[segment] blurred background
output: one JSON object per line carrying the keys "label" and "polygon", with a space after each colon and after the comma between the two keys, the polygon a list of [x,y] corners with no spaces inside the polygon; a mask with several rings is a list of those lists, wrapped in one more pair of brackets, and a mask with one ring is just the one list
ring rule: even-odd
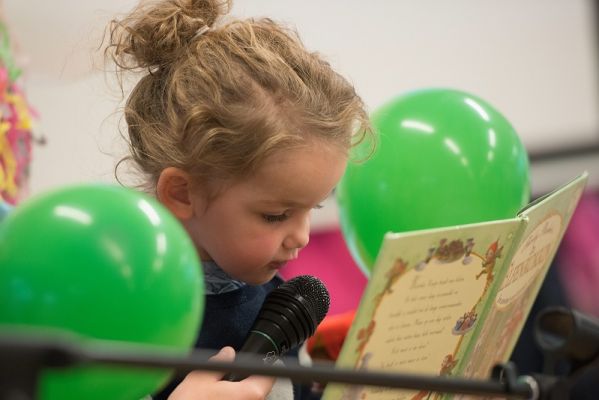
{"label": "blurred background", "polygon": [[[533,194],[551,190],[585,168],[591,172],[591,185],[599,185],[599,89],[597,7],[593,0],[548,1],[540,0],[513,0],[501,1],[456,0],[449,3],[432,0],[372,1],[336,1],[236,0],[231,13],[236,16],[269,16],[295,26],[308,47],[323,53],[335,67],[353,82],[371,110],[392,98],[413,89],[432,87],[456,88],[478,95],[492,104],[510,120],[521,136],[531,156]],[[94,180],[114,181],[114,166],[125,150],[118,131],[120,94],[100,49],[104,29],[112,17],[133,7],[137,0],[105,0],[36,2],[24,0],[4,0],[3,13],[14,45],[16,61],[22,70],[21,83],[29,102],[39,115],[35,122],[35,137],[45,139],[46,145],[34,147],[29,188],[31,194],[66,183]],[[336,209],[332,203],[316,215],[315,226],[328,228],[336,224]]]}

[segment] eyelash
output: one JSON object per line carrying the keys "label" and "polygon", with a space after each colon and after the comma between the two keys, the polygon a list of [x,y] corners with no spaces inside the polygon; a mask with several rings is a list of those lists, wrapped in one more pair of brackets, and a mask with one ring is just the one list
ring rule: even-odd
{"label": "eyelash", "polygon": [[268,223],[272,223],[281,222],[285,221],[288,217],[289,216],[285,214],[271,215],[267,214],[263,214],[262,216],[264,220]]}
{"label": "eyelash", "polygon": [[[267,223],[274,223],[286,221],[289,216],[286,212],[282,214],[263,214],[262,217]],[[320,203],[318,205],[313,208],[315,209],[319,209],[323,207]]]}

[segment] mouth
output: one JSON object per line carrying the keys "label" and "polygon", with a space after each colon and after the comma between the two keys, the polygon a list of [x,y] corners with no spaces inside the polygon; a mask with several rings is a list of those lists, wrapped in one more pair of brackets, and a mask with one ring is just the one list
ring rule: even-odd
{"label": "mouth", "polygon": [[287,261],[273,261],[268,264],[269,267],[273,269],[277,269],[278,270],[283,268],[287,263]]}

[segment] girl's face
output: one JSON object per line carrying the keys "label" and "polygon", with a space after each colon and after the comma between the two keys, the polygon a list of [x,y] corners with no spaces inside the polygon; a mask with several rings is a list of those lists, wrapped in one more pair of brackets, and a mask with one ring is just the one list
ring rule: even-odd
{"label": "girl's face", "polygon": [[297,258],[299,250],[309,244],[310,214],[331,192],[345,170],[347,159],[345,152],[324,143],[317,141],[308,146],[279,152],[268,158],[257,172],[248,179],[234,183],[221,192],[204,207],[197,206],[194,210],[194,216],[184,223],[199,252],[201,259],[214,261],[232,278],[252,284],[262,284],[271,280],[287,261]]}

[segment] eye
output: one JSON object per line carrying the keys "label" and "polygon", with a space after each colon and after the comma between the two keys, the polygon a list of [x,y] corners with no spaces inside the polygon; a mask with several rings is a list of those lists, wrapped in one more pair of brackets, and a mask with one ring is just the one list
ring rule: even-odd
{"label": "eye", "polygon": [[266,222],[271,223],[281,222],[285,221],[288,217],[288,215],[284,213],[282,214],[273,215],[269,214],[263,214],[262,217]]}

